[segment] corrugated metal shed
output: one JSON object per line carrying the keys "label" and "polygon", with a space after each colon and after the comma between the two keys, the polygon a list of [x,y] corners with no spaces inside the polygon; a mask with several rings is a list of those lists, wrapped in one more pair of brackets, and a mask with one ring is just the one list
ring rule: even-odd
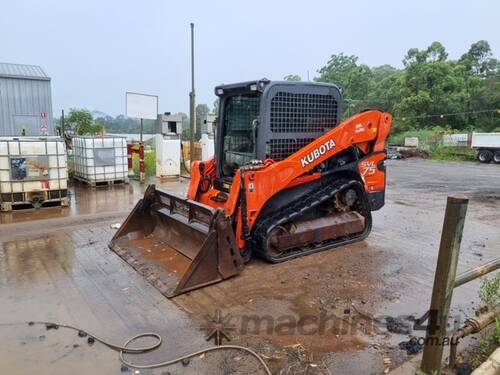
{"label": "corrugated metal shed", "polygon": [[22,136],[55,135],[53,121],[50,78],[40,66],[5,63],[0,63],[0,136]]}
{"label": "corrugated metal shed", "polygon": [[44,80],[50,80],[50,78],[40,66],[18,64],[4,63],[0,62],[0,77],[15,78],[35,79]]}

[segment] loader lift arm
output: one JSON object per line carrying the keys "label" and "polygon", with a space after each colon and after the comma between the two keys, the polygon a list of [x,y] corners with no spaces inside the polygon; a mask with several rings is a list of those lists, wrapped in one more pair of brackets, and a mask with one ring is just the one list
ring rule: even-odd
{"label": "loader lift arm", "polygon": [[[228,216],[234,215],[239,206],[240,199],[241,177],[243,172],[247,196],[246,203],[249,230],[253,227],[263,207],[274,195],[294,185],[308,182],[322,177],[320,173],[309,174],[323,162],[349,148],[354,146],[360,149],[365,154],[382,153],[376,158],[379,163],[385,159],[385,144],[391,128],[392,118],[391,114],[378,111],[366,111],[354,116],[343,122],[329,132],[280,162],[271,162],[263,163],[261,168],[244,172],[240,169],[235,175],[230,194],[224,208]],[[192,179],[188,194],[188,199],[197,200],[209,204],[216,192],[212,190],[200,195],[199,190],[202,174],[194,172],[201,177]],[[198,171],[206,169],[205,162],[193,162],[193,170]],[[376,187],[370,185],[371,181],[364,181],[368,191],[375,192]],[[385,178],[385,174],[378,174],[370,179]],[[239,246],[244,245],[240,239]]]}
{"label": "loader lift arm", "polygon": [[[356,146],[366,154],[370,154],[378,151],[383,152],[385,147],[385,143],[390,130],[392,118],[389,114],[376,111],[367,111],[352,117],[283,161],[272,163],[266,168],[245,174],[245,187],[254,182],[254,188],[252,192],[248,191],[247,208],[250,228],[252,227],[260,211],[269,199],[277,193],[284,190],[295,180],[311,171],[325,161],[352,146]],[[320,178],[320,174],[316,174],[315,178]],[[265,192],[263,195],[258,192]]]}

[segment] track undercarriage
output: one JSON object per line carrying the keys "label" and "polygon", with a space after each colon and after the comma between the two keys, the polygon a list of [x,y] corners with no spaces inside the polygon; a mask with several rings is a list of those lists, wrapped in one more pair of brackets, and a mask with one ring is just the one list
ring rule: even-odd
{"label": "track undercarriage", "polygon": [[253,251],[258,255],[273,263],[278,263],[298,257],[340,246],[364,239],[370,233],[372,221],[371,213],[365,191],[359,181],[342,179],[300,199],[266,217],[257,223],[253,232],[251,241]]}

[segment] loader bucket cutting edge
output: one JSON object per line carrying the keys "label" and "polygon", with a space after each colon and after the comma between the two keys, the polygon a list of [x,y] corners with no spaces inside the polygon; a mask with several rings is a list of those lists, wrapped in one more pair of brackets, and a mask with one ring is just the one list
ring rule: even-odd
{"label": "loader bucket cutting edge", "polygon": [[143,276],[163,294],[169,298],[222,280],[239,274],[243,268],[243,262],[235,241],[230,221],[223,211],[165,192],[151,184],[147,189],[143,198],[137,204],[110,242],[109,247]]}

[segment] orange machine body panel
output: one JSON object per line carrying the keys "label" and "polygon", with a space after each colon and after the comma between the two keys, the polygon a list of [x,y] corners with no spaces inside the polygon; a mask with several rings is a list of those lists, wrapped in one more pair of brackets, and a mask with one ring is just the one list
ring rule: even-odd
{"label": "orange machine body panel", "polygon": [[229,195],[214,188],[215,170],[215,163],[214,159],[193,162],[191,168],[191,180],[188,192],[188,198],[216,208],[223,208],[228,216],[237,217],[236,224],[236,238],[240,249],[245,248],[246,242],[242,233],[241,206],[240,208],[241,179],[243,175],[245,190],[248,226],[251,231],[262,209],[273,196],[289,188],[316,180],[321,178],[321,173],[314,172],[315,168],[328,159],[353,146],[357,147],[367,156],[358,161],[359,173],[364,183],[367,193],[383,192],[385,188],[385,168],[382,163],[386,158],[385,146],[392,124],[392,115],[378,111],[366,111],[352,117],[341,123],[336,127],[282,161],[276,162],[267,159],[260,168],[246,170],[242,168],[235,173]]}

